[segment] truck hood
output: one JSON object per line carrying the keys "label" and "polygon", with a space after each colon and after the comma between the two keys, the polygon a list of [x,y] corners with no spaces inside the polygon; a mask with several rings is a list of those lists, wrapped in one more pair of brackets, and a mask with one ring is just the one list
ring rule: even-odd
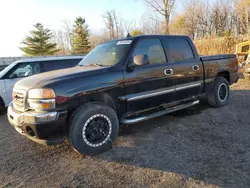
{"label": "truck hood", "polygon": [[70,68],[53,71],[39,74],[28,77],[21,80],[16,83],[14,87],[23,90],[28,90],[34,88],[41,88],[52,83],[59,82],[57,81],[62,81],[74,78],[79,77],[85,76],[98,69],[104,69],[108,67],[82,67],[78,66],[76,67]]}

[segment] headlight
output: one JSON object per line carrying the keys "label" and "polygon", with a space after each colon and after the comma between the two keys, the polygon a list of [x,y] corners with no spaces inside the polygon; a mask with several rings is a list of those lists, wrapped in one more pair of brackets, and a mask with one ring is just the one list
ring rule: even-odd
{"label": "headlight", "polygon": [[55,92],[51,89],[33,89],[29,90],[28,94],[28,98],[31,99],[52,99],[56,97],[55,94]]}
{"label": "headlight", "polygon": [[29,109],[32,109],[38,111],[54,109],[55,107],[55,92],[51,89],[30,89],[28,93],[28,101]]}

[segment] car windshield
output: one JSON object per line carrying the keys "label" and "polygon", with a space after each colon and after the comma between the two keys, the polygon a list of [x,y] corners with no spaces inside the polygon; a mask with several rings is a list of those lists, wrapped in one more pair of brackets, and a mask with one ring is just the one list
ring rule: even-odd
{"label": "car windshield", "polygon": [[123,40],[121,41],[114,41],[102,44],[99,45],[92,50],[79,64],[79,66],[92,66],[90,65],[99,66],[111,66],[116,64],[120,62],[124,56],[128,49],[132,41],[133,40]]}

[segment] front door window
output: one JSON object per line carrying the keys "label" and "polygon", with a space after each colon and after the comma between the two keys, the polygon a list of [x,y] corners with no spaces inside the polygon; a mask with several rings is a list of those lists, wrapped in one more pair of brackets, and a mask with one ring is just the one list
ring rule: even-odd
{"label": "front door window", "polygon": [[41,73],[40,72],[40,68],[39,63],[20,63],[11,70],[10,71],[7,76],[7,79],[21,78],[26,77],[37,74]]}

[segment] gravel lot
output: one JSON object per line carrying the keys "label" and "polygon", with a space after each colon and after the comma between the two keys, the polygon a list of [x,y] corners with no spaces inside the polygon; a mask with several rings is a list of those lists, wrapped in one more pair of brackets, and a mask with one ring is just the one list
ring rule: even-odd
{"label": "gravel lot", "polygon": [[250,81],[240,80],[237,84],[233,85],[232,98],[228,106],[216,110],[205,105],[201,105],[135,125],[122,127],[119,136],[112,150],[94,157],[83,157],[72,150],[68,143],[60,146],[50,147],[45,147],[32,142],[18,134],[7,122],[6,114],[0,115],[0,187],[115,187],[172,187],[176,188],[189,187],[250,187]]}

